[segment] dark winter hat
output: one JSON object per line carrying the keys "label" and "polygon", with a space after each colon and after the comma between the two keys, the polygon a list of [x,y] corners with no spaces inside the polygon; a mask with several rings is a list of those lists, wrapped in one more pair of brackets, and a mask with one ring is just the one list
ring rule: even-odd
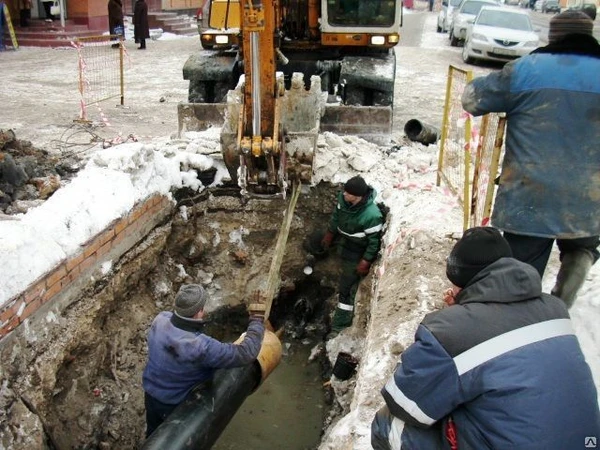
{"label": "dark winter hat", "polygon": [[589,16],[582,11],[574,10],[567,10],[555,16],[551,19],[549,29],[548,40],[550,44],[558,42],[569,34],[583,34],[592,35],[593,27],[593,22]]}
{"label": "dark winter hat", "polygon": [[360,176],[354,176],[347,181],[344,186],[344,191],[352,195],[361,197],[366,195],[368,192],[368,186],[365,180]]}
{"label": "dark winter hat", "polygon": [[475,227],[465,231],[462,237],[455,245],[447,259],[446,274],[449,280],[455,285],[462,288],[466,286],[475,275],[489,265],[503,257],[512,257],[512,252],[508,243],[497,229],[490,227]]}
{"label": "dark winter hat", "polygon": [[202,286],[195,284],[190,284],[188,285],[182,285],[177,294],[175,300],[175,313],[182,317],[192,317],[201,310],[203,309],[206,303],[208,296]]}

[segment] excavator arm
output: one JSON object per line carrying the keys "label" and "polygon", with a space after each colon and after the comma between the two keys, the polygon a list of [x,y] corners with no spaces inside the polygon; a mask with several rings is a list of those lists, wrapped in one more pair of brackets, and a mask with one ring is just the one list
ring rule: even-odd
{"label": "excavator arm", "polygon": [[282,142],[279,131],[280,127],[279,101],[281,90],[277,88],[276,76],[275,45],[274,39],[277,27],[276,11],[278,11],[277,0],[254,0],[241,0],[242,24],[241,31],[245,80],[243,88],[243,106],[239,125],[238,152],[241,156],[241,166],[245,176],[240,178],[242,189],[250,187],[251,192],[262,194],[273,194],[286,186],[279,170],[282,163]]}

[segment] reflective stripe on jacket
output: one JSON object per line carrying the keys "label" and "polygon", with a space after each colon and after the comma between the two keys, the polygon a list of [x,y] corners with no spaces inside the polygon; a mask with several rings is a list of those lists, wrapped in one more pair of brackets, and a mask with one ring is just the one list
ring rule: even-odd
{"label": "reflective stripe on jacket", "polygon": [[[600,435],[600,417],[597,394],[592,376],[573,330],[566,308],[560,299],[541,293],[541,280],[535,268],[511,258],[502,258],[479,273],[457,296],[458,304],[427,315],[417,330],[415,341],[401,356],[401,362],[381,392],[391,414],[405,422],[402,438],[402,450],[450,448],[442,425],[450,415],[455,425],[458,450],[506,449],[559,450],[581,448],[587,435]],[[439,446],[432,446],[431,442],[440,442]]]}
{"label": "reflective stripe on jacket", "polygon": [[369,186],[369,193],[356,205],[351,205],[344,200],[342,191],[338,195],[338,202],[329,223],[329,230],[340,235],[342,239],[341,244],[342,256],[354,259],[364,259],[372,262],[376,257],[379,250],[383,220],[383,216],[380,209],[374,202],[376,191]]}

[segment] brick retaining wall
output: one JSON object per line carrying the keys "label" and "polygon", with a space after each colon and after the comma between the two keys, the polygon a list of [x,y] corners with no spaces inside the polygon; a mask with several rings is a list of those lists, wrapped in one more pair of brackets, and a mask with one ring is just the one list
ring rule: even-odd
{"label": "brick retaining wall", "polygon": [[78,293],[92,281],[90,277],[105,262],[117,259],[134,246],[171,213],[173,206],[171,200],[161,195],[155,195],[137,204],[127,216],[115,220],[103,231],[84,244],[78,254],[64,260],[56,267],[38,279],[23,292],[12,299],[0,308],[0,340],[17,328],[34,314],[51,305],[60,299],[62,309],[78,298]]}

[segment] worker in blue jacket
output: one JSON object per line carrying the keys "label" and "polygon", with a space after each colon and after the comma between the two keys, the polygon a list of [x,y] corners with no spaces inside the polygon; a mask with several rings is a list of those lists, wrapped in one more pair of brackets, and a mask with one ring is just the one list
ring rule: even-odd
{"label": "worker in blue jacket", "polygon": [[[250,321],[243,340],[237,344],[221,342],[203,333],[206,316],[205,309],[210,300],[208,295],[201,285],[194,284],[182,285],[176,296],[174,311],[163,311],[154,319],[148,334],[148,361],[143,373],[142,383],[145,394],[146,420],[147,424],[146,437],[150,436],[154,431],[183,400],[194,387],[211,379],[216,369],[240,367],[252,363],[256,358],[260,350],[264,333],[264,311],[250,311]],[[255,292],[253,305],[264,304],[260,292]]]}
{"label": "worker in blue jacket", "polygon": [[560,251],[561,266],[552,292],[571,306],[591,267],[599,258],[600,230],[600,103],[600,45],[593,36],[593,21],[581,11],[568,10],[551,18],[549,32],[549,45],[505,65],[503,69],[475,79],[465,89],[462,99],[463,109],[477,116],[493,112],[505,112],[507,117],[506,148],[491,223],[503,231],[515,258],[533,265],[542,278],[555,240]]}
{"label": "worker in blue jacket", "polygon": [[427,315],[418,327],[414,343],[403,352],[398,366],[382,390],[385,406],[377,413],[372,425],[372,445],[375,450],[497,449],[560,450],[584,448],[587,437],[600,437],[600,416],[597,393],[590,369],[586,362],[564,303],[556,297],[542,293],[540,276],[532,266],[512,258],[510,246],[496,228],[478,227],[467,230],[447,257],[446,274],[453,286],[444,299],[451,306]]}

